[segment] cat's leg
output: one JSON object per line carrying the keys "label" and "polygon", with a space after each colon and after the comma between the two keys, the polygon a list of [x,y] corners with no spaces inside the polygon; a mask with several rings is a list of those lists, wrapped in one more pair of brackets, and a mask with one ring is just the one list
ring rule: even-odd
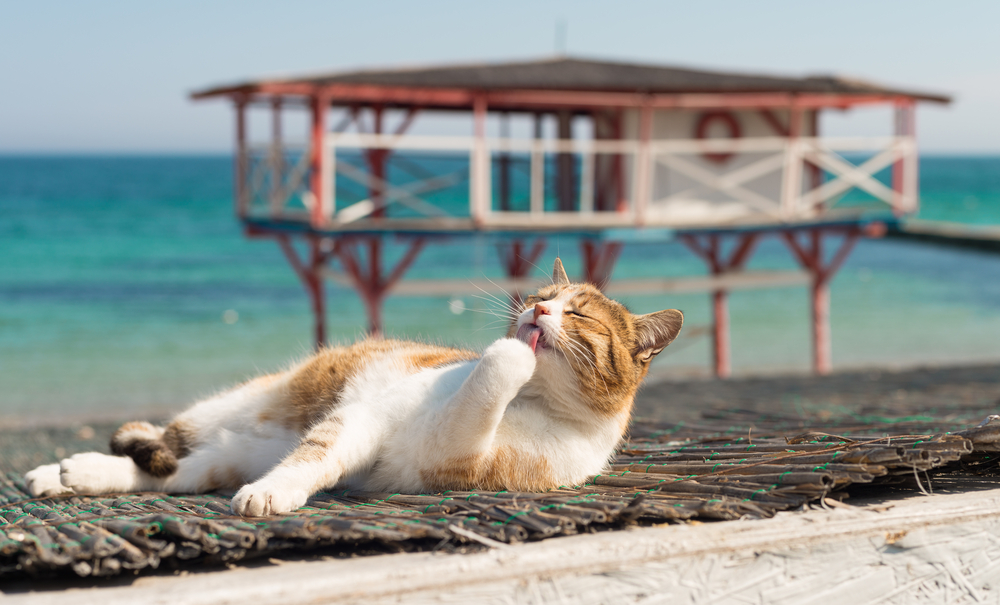
{"label": "cat's leg", "polygon": [[35,496],[49,496],[63,493],[98,494],[145,491],[164,491],[165,479],[153,477],[140,469],[130,457],[109,455],[97,452],[89,452],[76,454],[56,464],[41,466],[25,475],[29,490]]}
{"label": "cat's leg", "polygon": [[399,417],[404,416],[413,403],[413,393],[389,380],[386,389],[377,393],[356,393],[343,396],[344,402],[309,429],[295,448],[276,466],[260,479],[242,488],[233,498],[232,508],[235,513],[247,516],[260,516],[285,512],[301,507],[313,493],[336,484],[344,476],[369,467],[374,463],[386,435]]}
{"label": "cat's leg", "polygon": [[40,466],[25,474],[25,480],[29,493],[34,497],[45,497],[68,493],[72,493],[72,490],[62,485],[60,478],[60,463],[56,463]]}
{"label": "cat's leg", "polygon": [[[340,407],[309,430],[297,448],[276,467],[261,479],[242,488],[233,499],[232,506],[235,513],[248,516],[260,516],[289,511],[301,507],[312,493],[335,484],[343,476],[364,467],[373,461],[395,412],[365,401]],[[513,339],[503,339],[488,347],[483,357],[442,411],[442,418],[436,435],[441,441],[431,447],[460,456],[467,452],[477,454],[488,450],[507,405],[530,378],[535,368],[535,355],[527,344]]]}
{"label": "cat's leg", "polygon": [[89,452],[76,454],[59,462],[60,483],[67,489],[80,494],[99,494],[140,491],[159,491],[159,483],[156,478],[142,471],[130,457],[109,455],[97,452]]}
{"label": "cat's leg", "polygon": [[146,491],[161,491],[171,493],[197,493],[219,489],[235,489],[262,476],[291,450],[295,441],[294,432],[277,429],[267,432],[260,431],[244,433],[221,430],[214,435],[211,443],[199,447],[177,461],[177,471],[165,477],[156,477],[144,471],[129,456],[115,456],[93,452],[74,455],[58,464],[60,485],[77,493],[95,494]]}
{"label": "cat's leg", "polygon": [[[378,421],[369,406],[349,405],[335,411],[308,431],[296,448],[275,467],[260,479],[241,488],[232,501],[232,509],[237,514],[247,516],[261,516],[290,511],[302,507],[312,493],[333,485],[346,473],[365,464],[366,460],[374,456],[384,423]],[[346,424],[351,427],[349,431],[343,430]]]}
{"label": "cat's leg", "polygon": [[429,449],[449,458],[463,458],[474,457],[489,451],[506,408],[520,390],[532,377],[536,364],[535,354],[527,344],[515,339],[501,339],[489,346],[477,366],[454,395],[447,402],[442,412],[442,417],[431,438],[435,441]]}

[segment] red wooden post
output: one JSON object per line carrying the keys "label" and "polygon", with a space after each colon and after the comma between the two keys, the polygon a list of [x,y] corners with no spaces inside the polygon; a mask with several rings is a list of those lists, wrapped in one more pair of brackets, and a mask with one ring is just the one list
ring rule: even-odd
{"label": "red wooden post", "polygon": [[321,240],[317,238],[310,238],[310,269],[307,284],[311,300],[314,317],[314,324],[315,346],[317,350],[325,346],[326,336],[325,296],[322,271],[325,261],[321,248]]}
{"label": "red wooden post", "polygon": [[[511,242],[502,242],[497,245],[498,251],[501,258],[501,262],[508,277],[515,279],[519,279],[528,275],[533,267],[537,266],[536,262],[546,246],[546,239],[538,238],[533,243],[529,250],[523,240],[515,240]],[[522,300],[521,291],[514,289],[508,293],[510,299],[509,303],[512,309],[519,310]]]}
{"label": "red wooden post", "polygon": [[613,270],[622,248],[622,242],[602,242],[596,243],[584,239],[581,243],[581,250],[584,263],[584,281],[592,284],[603,290],[610,280]]}
{"label": "red wooden post", "polygon": [[[574,158],[572,153],[565,151],[557,152],[556,184],[557,210],[570,213],[576,209],[576,195],[575,187],[576,179],[574,173]],[[557,139],[561,142],[573,139],[572,128],[572,113],[566,109],[557,113]]]}
{"label": "red wooden post", "polygon": [[[695,235],[685,235],[680,238],[692,251],[706,261],[712,274],[718,276],[728,272],[740,271],[746,264],[759,237],[757,233],[740,234],[737,244],[728,259],[723,257],[720,248],[720,237],[716,234],[705,235],[705,244]],[[713,363],[716,376],[720,378],[728,378],[731,374],[731,352],[728,307],[728,291],[721,287],[712,293],[713,321]]]}
{"label": "red wooden post", "polygon": [[832,372],[832,344],[829,313],[830,308],[829,295],[829,282],[849,254],[861,233],[861,229],[855,228],[841,230],[845,235],[840,247],[828,263],[824,261],[822,242],[825,230],[821,228],[809,229],[809,248],[800,243],[796,231],[784,231],[782,235],[787,245],[801,265],[809,271],[812,277],[811,292],[811,307],[813,355],[813,366],[816,373],[824,375]]}
{"label": "red wooden post", "polygon": [[822,235],[819,230],[812,230],[810,234],[811,242],[811,265],[813,273],[813,282],[811,286],[811,300],[813,349],[813,358],[815,371],[820,374],[829,374],[832,370],[832,346],[829,321],[829,275],[824,271],[822,266],[823,258]]}
{"label": "red wooden post", "polygon": [[[369,197],[375,209],[372,213],[372,218],[380,218],[385,216],[385,191],[384,182],[386,178],[386,166],[387,150],[380,148],[376,149],[369,149],[366,154],[373,179],[369,187]],[[383,108],[375,105],[372,109],[373,123],[373,134],[380,135],[383,131]]]}
{"label": "red wooden post", "polygon": [[342,241],[333,251],[340,259],[345,270],[352,280],[354,286],[364,302],[369,319],[369,333],[373,336],[381,336],[383,327],[382,314],[384,301],[392,287],[401,279],[406,270],[410,267],[425,244],[425,238],[418,238],[412,241],[407,252],[387,277],[383,278],[381,270],[382,259],[381,255],[382,247],[380,242],[373,242],[377,235],[361,241],[369,244],[368,266],[366,271],[354,246],[354,242]]}
{"label": "red wooden post", "polygon": [[[614,157],[614,164],[615,168],[614,177],[617,201],[615,210],[619,213],[627,212],[628,208],[628,202],[626,198],[625,175],[625,158],[623,154],[616,154]],[[624,112],[619,110],[616,115],[614,123],[615,130],[614,139],[621,141],[624,135]]]}
{"label": "red wooden post", "polygon": [[324,209],[325,198],[323,170],[324,166],[323,157],[325,150],[325,138],[327,107],[327,100],[324,94],[315,94],[311,100],[311,127],[310,188],[313,199],[313,207],[310,214],[311,224],[315,227],[319,227],[325,222]]}
{"label": "red wooden post", "polygon": [[279,198],[282,189],[284,169],[284,151],[282,143],[283,136],[282,129],[282,99],[279,95],[272,98],[272,136],[270,169],[271,173],[271,197],[270,204],[273,213],[279,213],[285,200]]}
{"label": "red wooden post", "polygon": [[713,363],[716,376],[720,378],[727,378],[731,376],[731,361],[730,330],[728,310],[728,292],[724,290],[713,291]]}
{"label": "red wooden post", "polygon": [[309,297],[314,317],[314,345],[317,350],[323,347],[326,341],[325,294],[323,286],[323,277],[322,272],[328,257],[322,250],[322,239],[315,237],[308,238],[309,252],[309,261],[308,266],[300,259],[287,235],[280,235],[275,238],[293,269],[303,283]]}
{"label": "red wooden post", "polygon": [[[823,172],[821,167],[812,163],[808,163],[810,177],[809,190],[815,189],[819,187],[823,184]],[[810,126],[810,136],[816,138],[820,138],[819,123],[819,109],[814,109],[809,112]]]}
{"label": "red wooden post", "polygon": [[487,155],[486,140],[486,128],[487,106],[486,97],[481,94],[475,97],[473,101],[474,141],[474,147],[470,160],[470,214],[477,227],[483,226],[488,209],[489,192],[489,159]]}
{"label": "red wooden post", "polygon": [[643,225],[645,221],[645,215],[652,193],[653,169],[650,145],[652,136],[653,120],[653,107],[647,103],[640,108],[639,132],[640,144],[636,159],[637,164],[636,181],[632,189],[635,203],[634,209],[637,225]]}

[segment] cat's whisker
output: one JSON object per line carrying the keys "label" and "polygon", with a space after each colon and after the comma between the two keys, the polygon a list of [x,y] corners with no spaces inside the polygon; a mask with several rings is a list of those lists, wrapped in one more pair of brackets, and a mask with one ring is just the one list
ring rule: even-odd
{"label": "cat's whisker", "polygon": [[488,309],[478,309],[466,308],[465,311],[483,314],[488,314],[498,318],[499,319],[511,319],[503,314],[498,314],[495,310],[487,308]]}
{"label": "cat's whisker", "polygon": [[516,314],[515,310],[507,304],[488,298],[475,295],[471,296],[485,302],[489,308],[497,312],[512,315]]}
{"label": "cat's whisker", "polygon": [[479,290],[483,292],[486,296],[482,296],[474,294],[472,296],[486,300],[491,300],[503,304],[507,305],[507,302],[494,294],[489,292],[478,286],[476,286]]}
{"label": "cat's whisker", "polygon": [[503,300],[474,283],[472,284],[484,294],[505,307],[513,309],[513,305],[512,303],[513,299],[505,289],[501,287],[488,277],[484,276],[484,278],[501,290],[507,297],[506,301]]}
{"label": "cat's whisker", "polygon": [[[596,363],[588,358],[585,349],[579,348],[578,352],[574,351],[574,358],[581,359],[589,364],[593,376],[600,379],[604,385],[606,392],[606,394],[610,396],[610,391],[604,378],[597,368]],[[576,343],[572,343],[577,345],[578,348],[580,346]]]}
{"label": "cat's whisker", "polygon": [[509,292],[498,284],[488,277],[484,275],[485,279],[495,286],[505,294],[510,302],[508,306],[514,307],[513,302],[515,299],[513,295]]}
{"label": "cat's whisker", "polygon": [[472,297],[483,301],[487,303],[486,308],[493,312],[502,314],[506,316],[512,317],[516,317],[517,315],[513,310],[508,307],[498,308],[492,306],[495,302],[493,300],[475,295],[472,295]]}
{"label": "cat's whisker", "polygon": [[563,342],[577,351],[582,355],[584,361],[588,363],[595,377],[600,378],[605,388],[606,392],[610,397],[610,390],[605,379],[599,370],[596,363],[596,359],[590,359],[591,352],[584,348],[580,343],[576,342],[569,337],[569,332],[572,330],[575,334],[579,334],[580,332],[571,328],[562,330],[565,337]]}

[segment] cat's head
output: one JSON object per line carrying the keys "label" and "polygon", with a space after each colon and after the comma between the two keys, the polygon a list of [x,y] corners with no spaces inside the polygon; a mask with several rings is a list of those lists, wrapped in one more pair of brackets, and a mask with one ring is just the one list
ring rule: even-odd
{"label": "cat's head", "polygon": [[569,377],[559,373],[571,372],[580,392],[599,413],[617,414],[623,405],[629,405],[639,384],[648,371],[651,360],[678,336],[684,318],[680,311],[671,309],[643,315],[632,314],[624,305],[608,298],[592,284],[570,282],[558,257],[553,268],[552,284],[525,298],[517,318],[513,323],[508,334],[531,345],[538,359],[536,376],[547,373],[552,382],[564,384]]}

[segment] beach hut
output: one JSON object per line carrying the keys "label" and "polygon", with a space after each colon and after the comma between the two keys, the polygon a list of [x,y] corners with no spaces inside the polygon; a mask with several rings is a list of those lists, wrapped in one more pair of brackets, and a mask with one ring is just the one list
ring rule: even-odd
{"label": "beach hut", "polygon": [[[366,305],[372,332],[381,331],[383,302],[388,294],[452,294],[468,289],[471,280],[401,281],[425,245],[448,238],[488,235],[496,240],[508,279],[497,285],[514,294],[534,287],[528,273],[551,235],[573,235],[580,243],[585,279],[610,290],[653,291],[704,291],[712,293],[714,370],[719,377],[730,375],[727,293],[735,289],[807,284],[811,292],[813,364],[819,374],[831,371],[828,283],[859,237],[882,235],[888,224],[918,208],[915,103],[948,103],[949,98],[836,77],[794,78],[695,70],[664,66],[559,57],[533,61],[354,71],[249,81],[194,92],[194,99],[229,98],[236,108],[235,210],[250,236],[275,238],[306,287],[315,314],[316,345],[326,341],[324,279],[336,279],[354,288]],[[681,241],[708,264],[709,276],[697,279],[611,280],[614,264],[623,246],[632,241]],[[882,137],[823,137],[818,129],[820,112],[875,105],[893,108],[892,134]],[[781,238],[802,268],[796,272],[744,272],[756,244],[766,235]],[[407,134],[416,116],[426,114],[466,118],[466,133]],[[261,137],[249,138],[250,110],[262,108],[271,115]],[[384,249],[388,240],[404,242],[408,249],[392,267],[385,266]],[[287,139],[287,115],[305,114],[303,141]],[[394,160],[408,177],[402,180],[388,174]],[[527,123],[528,131],[515,137],[511,125]],[[849,193],[863,191],[867,203],[856,203]],[[331,260],[338,259],[341,271],[330,269]]]}

